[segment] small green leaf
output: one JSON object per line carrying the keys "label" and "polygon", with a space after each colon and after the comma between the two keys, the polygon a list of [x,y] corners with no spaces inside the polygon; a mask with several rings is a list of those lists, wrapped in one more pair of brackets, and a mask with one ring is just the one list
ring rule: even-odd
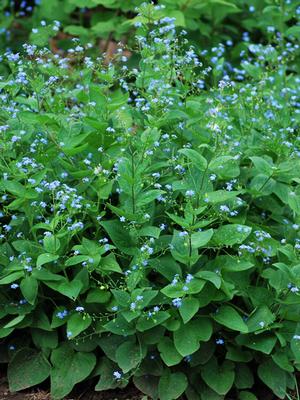
{"label": "small green leaf", "polygon": [[199,302],[197,298],[192,297],[188,297],[188,298],[183,299],[181,307],[179,308],[179,312],[181,316],[183,321],[185,324],[198,312],[199,308]]}
{"label": "small green leaf", "polygon": [[226,305],[222,305],[213,316],[214,319],[220,324],[230,329],[244,333],[248,333],[248,328],[244,321],[240,315],[233,307]]}
{"label": "small green leaf", "polygon": [[36,265],[38,269],[40,269],[42,265],[55,261],[60,257],[57,255],[52,254],[48,253],[43,253],[45,254],[40,254],[37,259]]}
{"label": "small green leaf", "polygon": [[112,253],[111,253],[107,256],[102,258],[100,264],[100,266],[96,269],[102,272],[111,272],[122,273],[122,270],[119,265],[114,254]]}
{"label": "small green leaf", "polygon": [[192,163],[195,167],[201,171],[205,171],[207,167],[207,161],[200,153],[195,150],[185,148],[187,149],[180,149],[178,152],[184,155],[189,159],[193,162]]}
{"label": "small green leaf", "polygon": [[1,279],[0,280],[0,285],[4,285],[9,284],[19,279],[24,276],[24,271],[17,271],[19,272],[14,272]]}
{"label": "small green leaf", "polygon": [[59,250],[60,246],[60,240],[54,235],[50,235],[52,236],[46,236],[43,240],[43,244],[44,248],[48,253],[55,254]]}
{"label": "small green leaf", "polygon": [[99,303],[103,304],[109,301],[109,300],[111,296],[110,292],[109,292],[105,290],[98,289],[94,288],[96,289],[90,289],[87,295],[86,302],[89,303]]}
{"label": "small green leaf", "polygon": [[32,276],[27,276],[21,281],[20,286],[20,288],[22,293],[24,297],[30,304],[34,304],[38,291],[38,281]]}
{"label": "small green leaf", "polygon": [[76,313],[72,314],[70,318],[68,319],[67,326],[68,337],[71,339],[75,338],[75,337],[88,328],[91,324],[92,323],[92,319],[89,315],[83,314],[79,312],[74,312]]}
{"label": "small green leaf", "polygon": [[241,192],[242,191],[232,191],[220,190],[216,190],[218,191],[210,192],[205,194],[205,201],[212,204],[223,203],[227,201],[231,200],[237,197]]}

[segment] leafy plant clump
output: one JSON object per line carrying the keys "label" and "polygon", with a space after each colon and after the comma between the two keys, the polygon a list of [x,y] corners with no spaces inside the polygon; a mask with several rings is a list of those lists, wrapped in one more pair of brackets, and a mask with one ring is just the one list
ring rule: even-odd
{"label": "leafy plant clump", "polygon": [[[137,12],[137,8],[143,4],[145,0],[53,0],[49,1],[41,0],[0,0],[0,48],[5,50],[8,46],[17,52],[27,38],[31,44],[42,46],[47,45],[50,38],[53,48],[66,48],[72,36],[79,37],[82,43],[92,42],[97,50],[99,46],[110,53],[113,43],[120,40],[131,45],[133,37],[133,33],[136,28],[134,22]],[[253,37],[262,42],[268,41],[277,30],[281,35],[286,33],[299,35],[299,27],[295,23],[295,18],[300,15],[300,4],[298,0],[173,0],[156,0],[152,2],[160,5],[160,18],[169,17],[175,18],[174,24],[186,30],[190,41],[196,46],[205,47],[208,40],[215,47],[221,42],[228,43],[230,58],[235,60],[240,52],[246,48],[246,43]],[[62,23],[61,28],[54,24],[58,21]]]}
{"label": "leafy plant clump", "polygon": [[120,48],[114,62],[108,65],[89,56],[90,46],[75,42],[74,47],[62,56],[26,44],[22,53],[5,53],[4,60],[10,71],[0,82],[1,181],[0,313],[1,363],[8,363],[8,376],[11,390],[16,391],[38,384],[50,377],[52,399],[62,399],[82,380],[95,378],[97,391],[126,386],[129,381],[152,399],[173,400],[184,394],[189,400],[234,398],[256,400],[254,384],[261,381],[282,400],[295,385],[294,374],[300,366],[300,259],[300,213],[299,78],[293,69],[299,46],[292,36],[287,39],[275,32],[270,42],[263,45],[248,44],[238,68],[231,67],[220,52],[212,63],[205,51],[197,53],[184,38],[184,33],[176,35],[173,18],[160,18],[158,7],[145,4],[135,21],[139,26],[137,43],[141,58],[137,68],[130,69]]}

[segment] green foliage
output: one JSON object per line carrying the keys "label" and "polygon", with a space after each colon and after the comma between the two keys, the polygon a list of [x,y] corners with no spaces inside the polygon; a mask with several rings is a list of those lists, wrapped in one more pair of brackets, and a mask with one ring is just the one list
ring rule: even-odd
{"label": "green foliage", "polygon": [[[220,0],[207,2],[171,0],[163,10],[149,4],[143,5],[134,21],[140,23],[137,41],[140,58],[131,69],[120,47],[112,64],[93,56],[85,39],[61,56],[38,46],[44,42],[48,32],[40,28],[31,37],[38,47],[26,44],[20,54],[9,52],[2,56],[6,71],[0,82],[0,240],[0,312],[1,362],[7,363],[10,388],[18,391],[50,379],[52,398],[59,400],[68,395],[76,384],[87,379],[95,379],[95,391],[123,388],[130,382],[153,399],[172,400],[184,395],[189,399],[222,399],[226,396],[252,400],[259,397],[258,386],[263,385],[281,399],[294,387],[294,375],[300,368],[300,227],[299,78],[294,64],[300,50],[294,36],[285,34],[295,7],[285,2],[286,14],[278,14],[279,7],[255,1],[256,8],[264,13],[264,21],[256,22],[262,30],[274,18],[275,32],[266,30],[263,45],[245,42],[236,45],[236,58],[241,51],[241,62],[236,68],[228,61],[221,45],[207,52],[190,47],[191,42],[176,33],[177,26],[186,25],[189,31],[197,31],[200,19],[209,13],[215,30],[240,16],[245,4]],[[95,14],[91,31],[105,37],[114,29],[129,29],[123,14],[129,13],[134,2],[124,1],[73,0],[69,2],[44,2],[34,9],[32,20],[38,21],[45,15],[61,13],[68,32],[89,37],[86,26],[68,26],[70,13],[80,7],[115,9],[110,21]],[[254,28],[253,19],[240,22]]]}
{"label": "green foliage", "polygon": [[[6,0],[2,0],[0,7],[0,26],[1,44],[6,47],[20,48],[24,41],[24,35],[34,45],[43,46],[51,42],[50,46],[57,47],[65,49],[71,45],[69,35],[80,39],[82,43],[99,44],[103,50],[110,52],[110,41],[117,42],[121,40],[133,45],[133,34],[136,30],[140,33],[140,23],[150,22],[153,16],[148,12],[139,15],[138,8],[144,4],[144,0],[52,0],[48,2],[41,0],[36,0],[31,3]],[[295,11],[299,5],[298,1],[252,0],[159,0],[155,10],[158,18],[170,17],[175,19],[176,29],[186,29],[191,44],[203,48],[209,39],[213,46],[227,42],[231,58],[236,60],[239,53],[247,48],[248,34],[255,36],[259,35],[262,42],[269,41],[276,29],[286,37],[292,36],[299,39],[299,26],[291,24]],[[247,66],[247,70],[255,75],[259,72],[255,66]],[[247,35],[240,37],[243,31]]]}

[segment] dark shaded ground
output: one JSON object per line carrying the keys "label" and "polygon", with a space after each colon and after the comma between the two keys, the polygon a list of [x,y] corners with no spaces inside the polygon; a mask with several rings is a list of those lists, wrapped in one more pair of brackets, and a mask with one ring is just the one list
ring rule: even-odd
{"label": "dark shaded ground", "polygon": [[[79,385],[79,388],[64,399],[65,400],[145,400],[150,399],[135,388],[132,385],[123,390],[114,390],[102,392],[94,392],[92,386],[88,387]],[[0,373],[0,400],[51,400],[50,393],[46,390],[38,388],[34,389],[30,389],[16,393],[10,393],[8,387],[6,376]],[[279,400],[266,389],[268,388],[263,388],[257,396],[259,400]],[[237,400],[230,397],[228,400]]]}
{"label": "dark shaded ground", "polygon": [[[89,390],[76,393],[65,398],[65,400],[142,400],[147,398],[133,387],[129,387],[122,391],[118,390],[102,392],[95,392]],[[50,395],[47,391],[38,389],[25,391],[16,393],[10,393],[8,387],[7,381],[4,376],[0,376],[0,400],[51,400]]]}

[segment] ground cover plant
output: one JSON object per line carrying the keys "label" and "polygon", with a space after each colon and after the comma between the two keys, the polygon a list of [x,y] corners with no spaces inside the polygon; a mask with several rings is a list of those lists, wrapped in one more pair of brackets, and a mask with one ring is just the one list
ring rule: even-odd
{"label": "ground cover plant", "polygon": [[[97,52],[99,44],[102,49],[110,50],[112,42],[121,40],[128,45],[132,44],[133,33],[136,28],[133,23],[137,12],[137,7],[142,4],[144,0],[53,0],[49,1],[41,0],[1,0],[0,5],[0,48],[10,48],[17,52],[25,41],[37,45],[48,45],[49,39],[56,38],[50,42],[53,48],[66,48],[72,36],[79,37],[83,43],[92,42]],[[207,46],[207,41],[212,46],[217,46],[220,42],[229,44],[227,50],[230,54],[230,58],[235,60],[241,51],[246,47],[244,43],[252,40],[266,42],[273,36],[275,28],[282,34],[289,28],[290,34],[295,33],[299,34],[299,27],[295,26],[295,16],[299,15],[299,0],[168,0],[153,1],[161,6],[160,17],[173,17],[175,25],[186,30],[191,43],[197,47]],[[56,19],[63,25],[61,30],[52,25]]]}
{"label": "ground cover plant", "polygon": [[267,44],[248,44],[236,68],[225,59],[223,48],[196,51],[185,38],[185,30],[177,35],[173,17],[161,17],[160,6],[144,5],[135,19],[137,48],[141,58],[137,68],[129,68],[121,47],[111,64],[89,56],[90,46],[75,39],[73,47],[62,56],[26,43],[20,53],[7,52],[2,58],[8,69],[0,81],[1,94],[0,190],[1,194],[0,311],[1,363],[7,364],[11,391],[18,391],[50,379],[52,399],[60,399],[69,394],[76,384],[86,379],[95,379],[95,391],[124,387],[130,382],[152,399],[172,400],[184,395],[188,400],[235,398],[243,400],[256,399],[255,388],[259,382],[281,399],[297,386],[294,377],[300,362],[299,272],[300,222],[299,77],[295,71],[299,47],[294,34],[281,35],[276,29]]}

